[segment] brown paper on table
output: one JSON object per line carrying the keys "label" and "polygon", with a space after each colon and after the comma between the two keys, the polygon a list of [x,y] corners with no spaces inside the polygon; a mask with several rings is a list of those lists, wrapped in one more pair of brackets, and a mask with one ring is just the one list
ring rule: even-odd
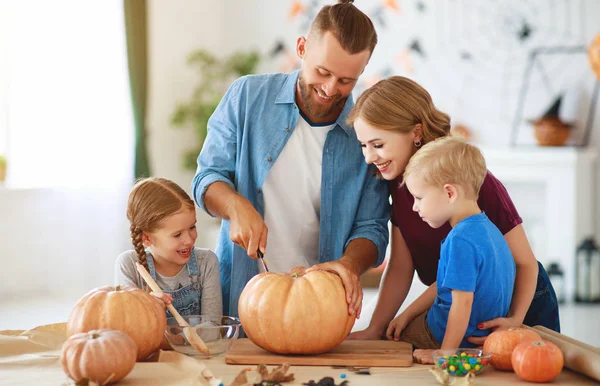
{"label": "brown paper on table", "polygon": [[[62,344],[66,341],[66,322],[38,327],[27,331],[17,330],[10,330],[0,331],[0,368],[2,384],[15,385],[53,385],[74,384],[64,373],[59,361]],[[176,386],[206,384],[201,377],[202,363],[192,358],[173,351],[160,351],[154,357],[155,362],[137,362],[132,371],[126,378],[119,382],[119,385],[171,385]]]}

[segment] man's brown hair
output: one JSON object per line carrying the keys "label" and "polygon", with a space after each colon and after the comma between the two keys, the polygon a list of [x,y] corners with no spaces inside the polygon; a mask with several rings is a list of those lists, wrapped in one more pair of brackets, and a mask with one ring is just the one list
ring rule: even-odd
{"label": "man's brown hair", "polygon": [[368,49],[372,53],[377,43],[377,35],[373,24],[369,17],[353,5],[353,0],[340,0],[337,4],[325,6],[321,9],[312,23],[309,32],[309,36],[316,33],[320,36],[327,32],[332,33],[344,50],[352,54],[356,54]]}

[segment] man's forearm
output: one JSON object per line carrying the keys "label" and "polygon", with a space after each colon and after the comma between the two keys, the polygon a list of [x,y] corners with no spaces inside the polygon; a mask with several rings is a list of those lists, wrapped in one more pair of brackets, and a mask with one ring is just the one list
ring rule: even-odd
{"label": "man's forearm", "polygon": [[348,264],[355,273],[359,276],[361,275],[374,265],[377,261],[377,246],[371,241],[364,238],[353,239],[349,244],[343,256],[340,260]]}
{"label": "man's forearm", "polygon": [[243,204],[243,200],[247,202],[247,204],[251,205],[247,199],[240,195],[228,184],[220,181],[218,181],[209,185],[204,195],[204,200],[205,206],[208,212],[217,217],[223,218],[228,220],[231,219],[237,205]]}

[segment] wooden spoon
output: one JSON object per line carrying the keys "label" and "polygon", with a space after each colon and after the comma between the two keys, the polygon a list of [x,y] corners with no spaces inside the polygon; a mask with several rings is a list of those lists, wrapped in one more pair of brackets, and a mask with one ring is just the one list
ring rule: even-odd
{"label": "wooden spoon", "polygon": [[[191,327],[187,321],[182,317],[172,304],[166,304],[167,308],[175,318],[180,326],[183,327],[183,331],[184,335],[190,344],[199,352],[205,354],[210,355],[210,352],[206,344],[197,333],[195,329]],[[163,294],[161,289],[145,268],[145,267],[138,262],[136,262],[136,268],[150,288],[159,295]]]}

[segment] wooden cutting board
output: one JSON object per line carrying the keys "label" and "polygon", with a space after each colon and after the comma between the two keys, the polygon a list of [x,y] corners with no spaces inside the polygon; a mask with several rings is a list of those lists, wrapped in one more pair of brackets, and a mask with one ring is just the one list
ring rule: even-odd
{"label": "wooden cutting board", "polygon": [[258,347],[248,339],[238,339],[232,343],[225,357],[225,363],[230,364],[262,364],[273,365],[287,363],[294,365],[327,366],[384,367],[407,367],[412,366],[412,345],[405,342],[363,340],[365,341],[349,340],[345,341],[328,353],[316,355],[282,355],[271,353]]}

